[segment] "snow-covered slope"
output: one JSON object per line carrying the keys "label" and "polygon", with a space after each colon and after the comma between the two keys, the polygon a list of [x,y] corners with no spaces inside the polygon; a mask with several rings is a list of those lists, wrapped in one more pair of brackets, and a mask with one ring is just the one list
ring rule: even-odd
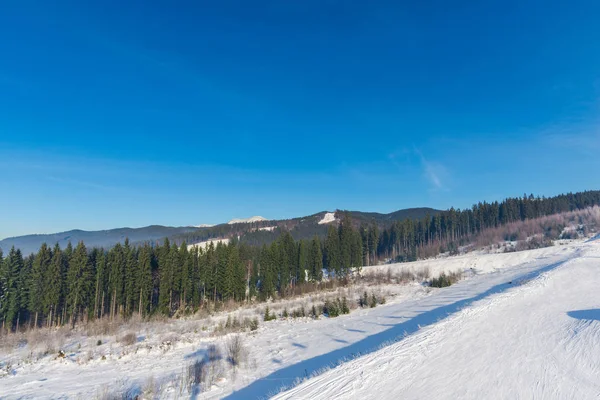
{"label": "snow-covered slope", "polygon": [[248,223],[259,222],[263,221],[267,221],[267,219],[263,217],[259,216],[254,216],[249,218],[243,219],[233,219],[228,222],[228,224]]}
{"label": "snow-covered slope", "polygon": [[324,216],[318,223],[318,224],[323,225],[321,224],[326,224],[334,222],[336,220],[335,217],[335,213],[331,212],[327,212]]}
{"label": "snow-covered slope", "polygon": [[445,319],[444,313],[439,313],[440,321],[380,350],[352,360],[307,381],[293,389],[276,397],[282,399],[300,398],[321,399],[347,398],[366,399],[419,399],[425,397],[439,399],[473,399],[492,398],[515,399],[575,399],[598,398],[600,390],[600,299],[596,294],[600,283],[600,253],[597,246],[593,250],[577,253],[577,257],[549,265],[541,275],[530,281],[522,279],[512,285],[504,284],[491,290],[499,292],[491,296],[477,296],[478,301]]}
{"label": "snow-covered slope", "polygon": [[197,247],[201,249],[205,249],[207,247],[212,243],[215,247],[218,243],[228,244],[230,240],[229,238],[224,238],[220,239],[213,239],[193,244],[191,244],[187,246],[188,250],[190,250],[194,247]]}
{"label": "snow-covered slope", "polygon": [[[399,295],[388,299],[387,304],[370,309],[359,309],[338,318],[304,318],[261,322],[258,331],[244,335],[250,361],[233,374],[227,374],[199,398],[251,399],[269,397],[287,386],[291,390],[280,393],[281,398],[515,398],[596,398],[600,391],[600,340],[600,301],[596,293],[600,284],[600,241],[579,242],[538,250],[481,257],[477,254],[423,262],[418,266],[440,271],[444,262],[451,264],[450,270],[456,270],[456,265],[475,266],[476,273],[451,287],[431,290],[416,284],[397,286]],[[123,356],[118,343],[109,342],[97,348],[107,354],[107,360],[76,361],[84,357],[75,348],[65,360],[49,356],[39,361],[13,367],[12,374],[0,378],[0,398],[60,397],[95,397],[104,386],[116,391],[126,388],[143,388],[150,379],[155,382],[180,382],[183,368],[195,359],[203,357],[210,343],[223,344],[228,338],[210,338],[199,328],[197,333],[190,332],[167,352],[158,346],[163,338],[151,330],[138,332],[139,340]],[[178,389],[162,391],[161,397],[184,397]],[[0,364],[11,356],[0,354]],[[166,330],[176,322],[159,325]]]}

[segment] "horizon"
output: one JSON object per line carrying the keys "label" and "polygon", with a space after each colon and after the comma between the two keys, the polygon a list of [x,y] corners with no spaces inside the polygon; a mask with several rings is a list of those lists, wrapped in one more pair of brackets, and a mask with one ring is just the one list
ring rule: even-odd
{"label": "horizon", "polygon": [[37,1],[9,4],[0,19],[0,33],[13,39],[0,44],[9,61],[0,67],[0,168],[2,181],[0,239],[31,234],[46,234],[79,229],[89,231],[156,225],[189,226],[218,223],[258,215],[271,219],[283,219],[340,209],[385,213],[407,208],[464,209],[480,201],[496,201],[532,193],[541,196],[598,189],[600,164],[600,28],[595,20],[600,4],[523,3],[449,6],[443,2],[428,4],[309,2],[294,4],[229,2],[180,8],[148,2],[141,4],[102,3],[79,5],[51,5]]}
{"label": "horizon", "polygon": [[[308,217],[322,213],[334,212],[359,212],[371,214],[373,213],[378,214],[385,215],[400,211],[420,209],[431,209],[437,211],[446,211],[453,207],[457,211],[469,209],[472,206],[464,207],[456,207],[452,206],[444,209],[440,208],[425,206],[420,207],[409,207],[385,212],[364,210],[350,210],[337,208],[330,210],[323,210],[303,215],[298,215],[279,218],[269,218],[262,215],[253,215],[246,217],[235,217],[228,220],[212,224],[184,225],[173,225],[153,224],[137,226],[123,226],[107,228],[93,229],[73,228],[62,231],[28,233],[23,235],[14,236],[0,237],[0,241],[23,236],[48,235],[63,233],[74,231],[91,232],[109,231],[123,229],[133,229],[131,230],[146,228],[154,226],[166,227],[183,228],[187,227],[200,229],[213,227],[218,225],[227,224],[235,220],[242,219],[247,219],[257,217],[265,218],[266,222]],[[499,203],[509,198],[521,198],[518,196],[510,196],[500,199],[491,200],[487,199],[473,202],[472,207],[479,203]],[[523,193],[527,196],[533,195],[536,198],[545,198],[568,194],[574,192],[563,192],[550,195],[540,195],[532,193]],[[589,189],[585,191],[591,191],[595,189]]]}

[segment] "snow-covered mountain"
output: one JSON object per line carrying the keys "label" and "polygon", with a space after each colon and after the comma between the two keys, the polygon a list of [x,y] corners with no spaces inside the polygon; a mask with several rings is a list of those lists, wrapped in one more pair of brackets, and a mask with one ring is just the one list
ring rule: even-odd
{"label": "snow-covered mountain", "polygon": [[232,225],[230,224],[250,223],[268,221],[267,219],[261,216],[254,216],[249,218],[243,219],[233,219],[226,223]]}

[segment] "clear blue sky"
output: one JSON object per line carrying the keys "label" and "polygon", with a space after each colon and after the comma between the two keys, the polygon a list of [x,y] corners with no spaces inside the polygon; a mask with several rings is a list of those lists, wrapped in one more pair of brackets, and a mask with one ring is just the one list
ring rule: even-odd
{"label": "clear blue sky", "polygon": [[142,2],[3,2],[0,22],[0,236],[155,224],[182,225],[223,222],[232,218],[260,215],[270,218],[284,218],[339,208],[386,212],[408,207],[465,208],[480,200],[496,200],[531,192],[541,195],[600,188],[600,1],[505,1],[355,2],[347,1]]}

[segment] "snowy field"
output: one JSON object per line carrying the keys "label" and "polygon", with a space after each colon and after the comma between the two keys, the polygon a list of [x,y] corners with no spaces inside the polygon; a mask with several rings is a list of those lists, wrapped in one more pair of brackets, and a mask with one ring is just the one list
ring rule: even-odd
{"label": "snowy field", "polygon": [[[428,268],[433,277],[442,272],[463,271],[467,278],[447,288],[431,290],[416,283],[376,287],[389,295],[386,304],[371,308],[358,309],[336,318],[302,318],[261,322],[258,331],[242,334],[248,353],[247,361],[233,372],[228,370],[205,392],[192,392],[192,398],[262,399],[276,395],[280,398],[370,398],[374,399],[419,398],[598,398],[600,394],[600,311],[600,240],[572,242],[537,250],[499,254],[476,253],[408,264],[396,264],[363,268],[363,274]],[[186,366],[194,360],[205,357],[209,344],[224,345],[229,337],[213,337],[204,333],[198,321],[167,322],[159,329],[140,332],[135,344],[126,347],[110,339],[88,358],[81,357],[84,350],[71,348],[64,359],[49,355],[27,363],[15,363],[16,357],[26,357],[27,347],[0,354],[0,367],[8,371],[0,378],[0,398],[35,398],[39,397],[102,398],[128,390],[145,398],[190,398],[180,381]],[[171,345],[165,345],[170,326],[198,323],[197,329],[188,329]]]}

